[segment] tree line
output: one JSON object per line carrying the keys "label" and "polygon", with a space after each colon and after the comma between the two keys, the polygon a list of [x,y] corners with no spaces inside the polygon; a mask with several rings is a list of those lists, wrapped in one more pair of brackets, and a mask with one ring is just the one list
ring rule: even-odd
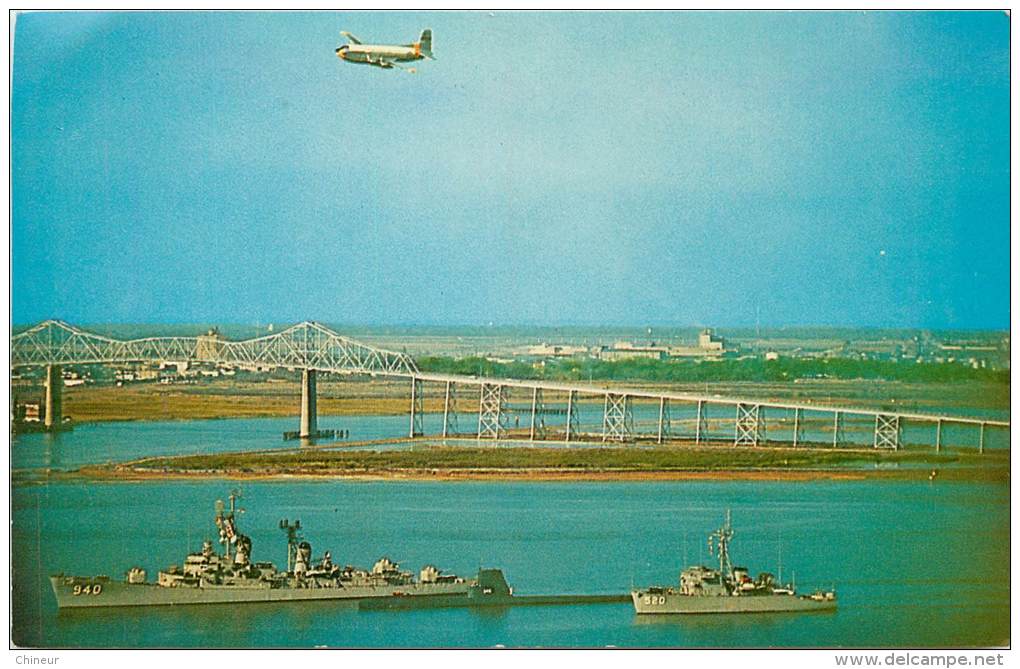
{"label": "tree line", "polygon": [[809,358],[781,358],[777,360],[751,359],[708,361],[639,359],[611,361],[571,358],[546,361],[538,365],[519,361],[497,362],[480,357],[457,358],[438,356],[417,358],[419,370],[426,372],[486,377],[566,381],[609,380],[651,381],[685,383],[690,382],[737,381],[778,382],[812,378],[830,378],[846,380],[869,379],[938,383],[962,381],[981,381],[1009,384],[1009,370],[976,369],[960,363],[919,363],[912,361],[863,360],[844,358],[813,359]]}

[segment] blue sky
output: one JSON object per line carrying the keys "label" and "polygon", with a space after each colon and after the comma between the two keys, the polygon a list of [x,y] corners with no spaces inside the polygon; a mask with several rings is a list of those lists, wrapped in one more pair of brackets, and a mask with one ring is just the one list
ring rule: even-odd
{"label": "blue sky", "polygon": [[[282,322],[308,319],[348,324],[745,325],[831,325],[945,328],[1009,328],[1009,20],[1004,13],[487,13],[35,13],[17,17],[12,92],[12,320],[24,324],[53,316],[74,322]],[[333,55],[343,28],[368,41],[411,43],[425,26],[433,28],[435,56],[417,75],[343,63]]]}

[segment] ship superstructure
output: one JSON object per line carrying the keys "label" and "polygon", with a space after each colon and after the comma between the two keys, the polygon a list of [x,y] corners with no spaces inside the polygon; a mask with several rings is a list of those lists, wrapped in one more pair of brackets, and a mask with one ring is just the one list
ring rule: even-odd
{"label": "ship superstructure", "polygon": [[718,557],[718,568],[701,565],[690,566],[681,572],[678,587],[651,587],[632,591],[631,596],[637,614],[730,613],[775,612],[834,609],[836,605],[835,590],[817,591],[809,595],[797,595],[794,584],[781,584],[771,573],[762,572],[753,580],[746,568],[732,566],[729,549],[734,534],[728,509],[725,524],[710,534],[708,540],[709,552]]}
{"label": "ship superstructure", "polygon": [[50,577],[59,608],[226,603],[323,599],[358,599],[399,595],[410,596],[465,595],[474,582],[442,571],[431,565],[424,566],[417,577],[386,557],[382,557],[369,570],[335,564],[329,551],[313,560],[312,545],[302,537],[300,521],[281,520],[280,527],[287,535],[288,565],[281,571],[272,562],[260,562],[253,559],[251,538],[240,531],[237,522],[236,494],[230,494],[228,508],[217,500],[215,520],[222,552],[217,552],[211,540],[204,541],[201,551],[187,555],[183,563],[160,571],[155,583],[148,581],[146,571],[140,567],[131,567],[123,580],[114,580],[106,576],[74,576],[59,574]]}

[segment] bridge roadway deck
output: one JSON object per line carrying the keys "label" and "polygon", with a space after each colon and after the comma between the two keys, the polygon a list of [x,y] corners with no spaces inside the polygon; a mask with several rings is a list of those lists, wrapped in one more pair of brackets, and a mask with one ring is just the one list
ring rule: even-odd
{"label": "bridge roadway deck", "polygon": [[[11,366],[86,364],[116,364],[128,362],[158,362],[189,361],[252,369],[279,368],[310,370],[333,373],[405,378],[411,381],[412,421],[416,412],[415,403],[420,401],[419,382],[435,382],[453,385],[478,385],[485,405],[484,390],[498,388],[520,388],[567,393],[570,399],[579,394],[605,396],[607,420],[626,420],[627,401],[635,398],[737,407],[738,423],[748,430],[760,423],[759,408],[835,414],[837,426],[841,416],[867,416],[876,419],[876,431],[898,429],[898,425],[887,421],[912,420],[939,424],[939,440],[942,424],[964,424],[985,427],[1009,427],[1010,422],[952,415],[869,409],[858,407],[788,402],[588,384],[422,373],[409,355],[384,350],[353,340],[315,322],[304,322],[274,334],[240,341],[227,340],[214,331],[195,337],[151,337],[129,340],[120,340],[86,331],[63,322],[50,319],[11,337]],[[490,397],[498,422],[502,399]]]}
{"label": "bridge roadway deck", "polygon": [[427,382],[452,383],[459,385],[489,385],[568,393],[605,396],[609,394],[654,400],[666,399],[681,402],[731,406],[746,405],[757,405],[768,408],[854,415],[873,417],[884,416],[895,416],[901,419],[937,423],[965,424],[994,427],[1010,427],[1009,421],[1002,421],[947,415],[865,409],[858,407],[785,402],[748,398],[724,397],[712,395],[702,395],[604,385],[563,383],[538,380],[525,380],[441,374],[420,373],[399,375]]}

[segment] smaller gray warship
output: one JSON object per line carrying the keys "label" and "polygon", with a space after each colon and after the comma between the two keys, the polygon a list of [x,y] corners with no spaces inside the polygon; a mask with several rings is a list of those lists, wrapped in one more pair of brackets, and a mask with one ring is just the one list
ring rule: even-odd
{"label": "smaller gray warship", "polygon": [[354,600],[384,597],[444,597],[466,595],[476,583],[451,574],[445,574],[431,564],[423,567],[417,577],[384,556],[368,570],[334,564],[328,551],[318,560],[313,560],[311,544],[301,537],[300,521],[281,520],[279,526],[287,535],[288,563],[285,571],[278,570],[273,563],[252,561],[252,540],[241,532],[237,524],[235,502],[238,495],[230,494],[228,509],[217,499],[215,522],[224,553],[215,552],[212,541],[205,541],[201,551],[187,555],[182,565],[174,565],[159,572],[156,582],[148,582],[146,572],[140,567],[131,568],[122,580],[114,580],[106,576],[76,576],[60,574],[49,577],[59,609],[78,608],[268,602],[341,599]]}
{"label": "smaller gray warship", "polygon": [[679,587],[654,587],[632,591],[631,596],[637,614],[685,614],[793,612],[831,610],[837,608],[835,591],[816,591],[809,595],[797,595],[794,585],[778,584],[771,573],[760,573],[756,579],[751,579],[746,568],[732,566],[729,555],[729,545],[734,534],[731,525],[730,513],[727,509],[725,525],[709,535],[709,550],[718,553],[719,567],[715,569],[700,565],[689,567],[681,572]]}

